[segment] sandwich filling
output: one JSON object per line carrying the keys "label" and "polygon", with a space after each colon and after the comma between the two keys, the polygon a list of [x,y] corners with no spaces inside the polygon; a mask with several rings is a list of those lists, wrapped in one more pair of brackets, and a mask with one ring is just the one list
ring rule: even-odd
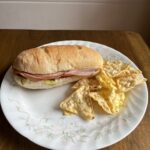
{"label": "sandwich filling", "polygon": [[34,74],[21,71],[19,71],[15,69],[13,69],[15,74],[31,80],[35,80],[33,81],[38,80],[36,81],[40,80],[44,80],[55,79],[74,76],[79,76],[83,77],[82,76],[86,77],[87,75],[87,77],[90,76],[97,74],[99,71],[99,69],[93,68],[84,68],[86,69],[82,69],[78,70],[80,69],[66,71],[62,71],[54,73],[48,74]]}

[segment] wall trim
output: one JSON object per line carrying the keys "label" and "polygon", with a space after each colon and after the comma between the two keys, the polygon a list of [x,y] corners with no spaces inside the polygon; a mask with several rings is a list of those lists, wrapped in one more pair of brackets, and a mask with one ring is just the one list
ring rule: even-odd
{"label": "wall trim", "polygon": [[139,4],[149,3],[150,5],[150,1],[146,0],[0,0],[0,3],[46,3],[44,2],[53,3],[92,3],[90,4],[95,3],[101,3],[101,4],[103,3],[108,4],[106,3],[113,4],[117,4],[115,3],[120,4],[118,3],[123,4],[129,3],[132,4],[136,4],[141,3]]}
{"label": "wall trim", "polygon": [[[140,32],[144,30],[148,27],[146,19],[150,16],[148,16],[149,5],[137,3],[144,0],[137,0],[138,2],[133,5],[129,4],[131,0],[114,0],[115,1],[120,1],[120,3],[111,3],[113,0],[102,0],[98,3],[88,3],[89,0],[81,0],[85,2],[74,2],[77,0],[72,0],[72,2],[68,2],[64,0],[60,2],[56,1],[55,3],[50,0],[47,2],[42,2],[20,1],[4,1],[6,2],[0,0],[0,29],[31,29],[54,30],[130,30]],[[122,1],[128,1],[129,3],[123,4]]]}

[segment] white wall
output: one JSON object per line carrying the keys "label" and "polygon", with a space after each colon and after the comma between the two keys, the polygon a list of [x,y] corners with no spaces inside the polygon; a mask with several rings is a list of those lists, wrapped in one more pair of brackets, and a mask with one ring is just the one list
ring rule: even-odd
{"label": "white wall", "polygon": [[0,28],[3,29],[46,29],[55,30],[59,29],[66,30],[121,30],[130,30],[140,32],[146,35],[149,27],[148,22],[150,17],[149,16],[150,0],[15,0],[17,1],[11,0],[6,0],[4,1],[0,0]]}

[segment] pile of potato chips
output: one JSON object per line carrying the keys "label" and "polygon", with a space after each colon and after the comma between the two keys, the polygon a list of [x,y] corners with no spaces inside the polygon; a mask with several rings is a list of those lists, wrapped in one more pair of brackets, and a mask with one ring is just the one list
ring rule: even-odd
{"label": "pile of potato chips", "polygon": [[126,93],[136,86],[146,81],[146,79],[142,76],[142,72],[139,70],[134,68],[129,65],[122,62],[123,61],[115,60],[108,60],[104,62],[104,64],[103,69],[95,76],[91,78],[85,78],[80,80],[76,83],[73,86],[74,91],[68,98],[64,100],[60,103],[60,107],[65,115],[70,115],[75,114],[81,116],[83,119],[90,120],[95,118],[95,104],[100,108],[98,109],[103,109],[103,111],[109,114],[114,114],[118,113],[125,104],[126,100]]}

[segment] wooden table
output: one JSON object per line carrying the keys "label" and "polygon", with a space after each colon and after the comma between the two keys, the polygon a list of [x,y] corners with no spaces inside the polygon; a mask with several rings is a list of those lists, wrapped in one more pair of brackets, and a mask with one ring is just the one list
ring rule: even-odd
{"label": "wooden table", "polygon": [[[143,72],[144,76],[149,79],[147,83],[150,89],[150,51],[148,47],[140,35],[136,33],[132,32],[125,32],[103,31],[40,31],[18,30],[0,30],[0,82],[3,77],[5,72],[11,64],[14,59],[18,53],[25,49],[35,47],[47,43],[55,41],[64,40],[82,40],[91,41],[107,45],[116,49],[124,54],[129,57],[132,61],[136,63]],[[146,113],[143,120],[137,128],[131,134],[121,141],[111,146],[103,149],[106,150],[150,150],[150,105],[149,105]],[[0,107],[0,150],[42,150],[46,149],[34,144],[16,132],[10,125],[5,118]]]}

